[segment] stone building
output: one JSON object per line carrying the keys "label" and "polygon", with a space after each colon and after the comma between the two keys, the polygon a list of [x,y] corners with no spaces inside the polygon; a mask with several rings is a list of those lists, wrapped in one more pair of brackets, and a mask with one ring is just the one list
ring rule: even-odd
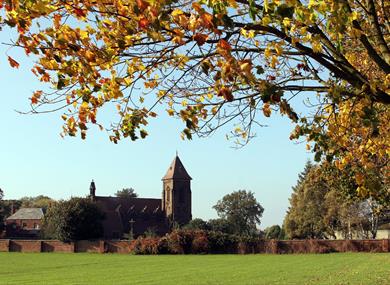
{"label": "stone building", "polygon": [[103,222],[104,234],[104,238],[109,239],[117,239],[126,237],[130,234],[137,236],[142,234],[146,231],[150,230],[160,235],[167,233],[174,224],[182,225],[187,223],[192,219],[191,196],[191,178],[187,172],[177,154],[162,180],[163,188],[161,199],[155,198],[125,198],[96,196],[96,184],[92,181],[90,187],[90,198],[97,203],[106,216]]}

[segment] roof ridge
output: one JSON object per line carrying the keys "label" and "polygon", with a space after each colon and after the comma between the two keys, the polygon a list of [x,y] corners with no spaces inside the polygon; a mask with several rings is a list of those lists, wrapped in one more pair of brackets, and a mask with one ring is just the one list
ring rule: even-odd
{"label": "roof ridge", "polygon": [[191,176],[189,175],[179,157],[180,156],[176,156],[172,162],[165,175],[162,179],[163,180],[171,179],[186,180],[192,180]]}

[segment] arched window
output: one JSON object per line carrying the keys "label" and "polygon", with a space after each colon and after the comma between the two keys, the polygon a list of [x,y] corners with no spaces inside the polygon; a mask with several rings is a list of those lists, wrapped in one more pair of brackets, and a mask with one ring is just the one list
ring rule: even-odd
{"label": "arched window", "polygon": [[166,193],[166,199],[165,197],[166,201],[166,202],[170,202],[170,199],[171,193],[169,185],[166,189],[165,195]]}

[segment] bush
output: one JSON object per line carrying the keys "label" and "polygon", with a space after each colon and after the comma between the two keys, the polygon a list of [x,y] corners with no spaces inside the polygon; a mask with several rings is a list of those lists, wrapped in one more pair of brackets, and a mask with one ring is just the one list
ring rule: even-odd
{"label": "bush", "polygon": [[192,242],[192,253],[196,254],[201,253],[208,253],[209,251],[209,240],[207,236],[207,232],[203,231],[196,231],[195,234],[194,238]]}
{"label": "bush", "polygon": [[238,237],[220,232],[216,232],[199,230],[176,230],[161,238],[145,237],[139,237],[135,242],[132,251],[136,254],[196,254],[219,253],[236,253],[239,240]]}
{"label": "bush", "polygon": [[209,232],[208,234],[209,246],[209,252],[212,253],[234,253],[237,251],[238,239],[237,237],[233,235],[229,235],[221,232]]}
{"label": "bush", "polygon": [[192,246],[192,242],[194,238],[194,231],[188,230],[175,230],[167,236],[169,248],[170,253],[177,254],[186,254],[191,253]]}
{"label": "bush", "polygon": [[161,237],[158,242],[158,249],[157,247],[158,254],[166,254],[170,253],[169,246],[168,238],[166,237]]}
{"label": "bush", "polygon": [[160,239],[159,238],[145,237],[139,237],[135,242],[133,250],[134,254],[142,255],[157,254],[159,253],[159,243]]}

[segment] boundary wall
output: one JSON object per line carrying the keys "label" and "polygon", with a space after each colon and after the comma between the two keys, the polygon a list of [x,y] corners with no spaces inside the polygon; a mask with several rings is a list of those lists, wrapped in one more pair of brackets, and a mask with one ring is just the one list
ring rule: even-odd
{"label": "boundary wall", "polygon": [[[374,240],[313,240],[261,240],[254,242],[238,243],[232,248],[226,249],[226,253],[250,254],[251,253],[290,254],[299,253],[319,253],[342,252],[390,252],[390,239]],[[0,239],[0,252],[62,252],[75,253],[79,252],[100,253],[132,253],[135,245],[135,241],[112,240],[84,240],[66,243],[56,240],[27,240],[5,239]]]}

